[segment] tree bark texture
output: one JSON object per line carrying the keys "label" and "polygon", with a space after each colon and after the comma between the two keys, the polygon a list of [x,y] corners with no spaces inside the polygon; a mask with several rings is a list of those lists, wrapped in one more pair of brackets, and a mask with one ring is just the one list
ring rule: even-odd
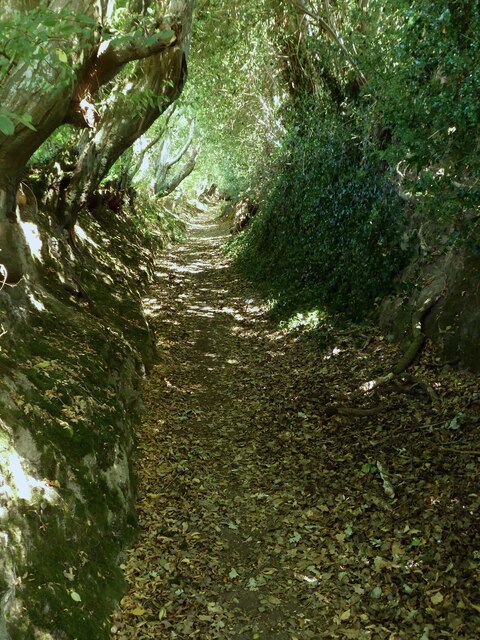
{"label": "tree bark texture", "polygon": [[154,177],[151,186],[154,193],[159,194],[163,192],[168,181],[168,174],[171,168],[181,160],[187,152],[193,142],[194,130],[194,122],[192,121],[187,139],[184,144],[175,155],[170,156],[169,151],[168,139],[164,137],[159,149],[159,157]]}
{"label": "tree bark texture", "polygon": [[[161,55],[162,61],[150,60],[143,67],[144,72],[128,93],[133,94],[151,90],[155,96],[165,98],[161,108],[158,104],[151,104],[132,114],[132,106],[123,94],[119,94],[101,120],[96,130],[82,152],[66,195],[64,211],[59,211],[60,221],[65,228],[72,230],[75,224],[80,209],[86,205],[103,178],[117,159],[151,126],[167,106],[177,98],[182,89],[186,69],[182,48],[176,47]],[[163,72],[159,73],[159,67]]]}
{"label": "tree bark texture", "polygon": [[[90,139],[83,149],[67,192],[63,209],[58,212],[61,224],[67,229],[72,231],[81,208],[86,205],[103,178],[117,159],[142,135],[146,132],[155,121],[179,96],[186,80],[187,70],[187,57],[190,41],[193,4],[193,0],[181,0],[170,3],[184,12],[175,16],[177,36],[175,44],[138,63],[134,79],[121,89],[117,90]],[[135,105],[131,98],[142,94],[148,97],[145,104],[140,107]]]}
{"label": "tree bark texture", "polygon": [[174,102],[166,111],[166,118],[160,131],[147,145],[139,154],[133,168],[128,167],[128,177],[125,182],[130,184],[141,168],[146,155],[163,137],[165,135],[172,116],[175,112],[176,108],[176,104]]}
{"label": "tree bark texture", "polygon": [[192,173],[195,168],[198,155],[198,149],[194,149],[188,160],[179,172],[178,172],[169,178],[160,190],[156,191],[157,197],[165,197],[170,194]]}
{"label": "tree bark texture", "polygon": [[[160,4],[169,20],[158,19],[155,31],[144,36],[133,35],[101,41],[100,30],[94,27],[103,23],[112,4],[102,0],[94,3],[89,0],[51,0],[42,6],[54,13],[67,11],[74,16],[85,16],[91,20],[91,28],[82,30],[82,35],[73,34],[69,41],[61,44],[54,38],[44,48],[45,55],[40,59],[17,64],[0,84],[0,111],[31,117],[32,128],[17,122],[14,135],[0,134],[0,264],[4,264],[10,276],[16,278],[24,271],[25,261],[15,210],[15,196],[17,187],[30,157],[59,126],[68,122],[78,126],[94,128],[80,156],[71,185],[66,195],[61,221],[68,229],[73,227],[79,210],[115,161],[155,120],[181,92],[186,75],[186,58],[188,53],[194,0],[166,0]],[[115,88],[122,91],[112,95],[100,118],[92,100],[102,85],[111,80],[126,63],[140,58],[132,77]],[[15,9],[26,14],[40,6],[39,0],[0,0],[1,18],[12,19]],[[147,105],[140,108],[127,100],[143,90],[150,98]],[[132,0],[132,12],[141,10],[142,4]],[[68,62],[62,64],[64,55]]]}
{"label": "tree bark texture", "polygon": [[[16,204],[16,192],[27,162],[31,156],[64,120],[69,109],[72,91],[71,83],[66,82],[58,58],[58,42],[53,42],[45,49],[45,58],[18,64],[4,80],[0,87],[0,103],[2,111],[31,117],[32,129],[21,123],[17,124],[13,135],[0,134],[0,263],[4,265],[8,274],[8,281],[17,281],[24,274],[28,257],[25,253],[22,234],[17,221]],[[96,19],[96,4],[86,0],[58,0],[49,4],[52,10],[59,11],[68,9]],[[69,61],[72,71],[72,79],[81,76],[85,61],[85,53],[95,46],[95,33],[92,29],[91,37],[85,40],[82,49],[76,52],[73,46]],[[19,2],[5,2],[4,15],[9,15],[8,10],[16,9],[25,13],[38,6],[38,2]]]}

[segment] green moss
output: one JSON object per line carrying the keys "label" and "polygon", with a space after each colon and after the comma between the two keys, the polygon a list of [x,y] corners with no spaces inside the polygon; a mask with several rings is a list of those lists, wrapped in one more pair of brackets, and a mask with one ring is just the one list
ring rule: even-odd
{"label": "green moss", "polygon": [[[122,575],[111,560],[120,550],[119,540],[111,536],[100,535],[96,525],[84,526],[82,530],[78,529],[74,540],[67,537],[65,532],[75,530],[76,519],[71,519],[68,513],[54,514],[45,511],[40,514],[31,512],[27,514],[31,531],[37,531],[34,547],[35,551],[29,558],[25,569],[29,572],[22,595],[28,607],[31,626],[28,632],[15,626],[10,630],[13,640],[34,640],[33,626],[42,629],[61,629],[67,640],[101,640],[109,637],[109,615],[113,605],[119,598],[124,588]],[[82,602],[75,602],[71,596],[72,590],[80,595]],[[83,549],[79,555],[78,548]]]}
{"label": "green moss", "polygon": [[[111,470],[119,450],[128,454],[133,444],[133,425],[137,419],[142,366],[150,364],[155,354],[153,335],[143,315],[140,296],[153,270],[153,245],[127,215],[119,214],[114,221],[110,215],[99,224],[88,216],[79,223],[96,244],[96,249],[87,243],[80,247],[73,260],[69,251],[60,247],[65,259],[47,258],[40,276],[41,287],[28,291],[43,303],[44,311],[29,305],[27,296],[14,289],[18,303],[29,308],[26,322],[12,315],[8,333],[0,351],[0,404],[3,418],[15,434],[17,428],[28,429],[36,445],[28,466],[29,474],[52,485],[60,499],[55,505],[46,498],[35,504],[15,503],[9,524],[20,541],[15,551],[17,575],[27,574],[17,595],[23,605],[21,619],[12,621],[9,630],[13,640],[37,640],[41,637],[70,640],[101,640],[109,637],[108,617],[123,591],[123,579],[116,565],[119,553],[132,539],[137,524],[133,506],[135,482],[132,472],[128,469],[127,487],[109,486]],[[79,282],[84,296],[73,297],[60,285],[65,280]],[[49,224],[40,211],[37,222],[46,230]],[[81,595],[81,603],[70,598],[72,590]]]}

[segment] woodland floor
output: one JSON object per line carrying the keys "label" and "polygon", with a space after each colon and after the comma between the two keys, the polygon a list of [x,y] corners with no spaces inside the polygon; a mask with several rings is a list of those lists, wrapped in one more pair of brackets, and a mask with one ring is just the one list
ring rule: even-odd
{"label": "woodland floor", "polygon": [[[278,329],[268,318],[268,314],[222,253],[227,227],[202,215],[191,226],[189,240],[163,257],[149,307],[157,329],[160,358],[144,388],[145,418],[139,437],[139,504],[140,535],[123,566],[129,589],[112,621],[112,640],[179,638],[261,640],[303,640],[320,638],[401,639],[480,639],[480,420],[478,378],[440,367],[428,349],[411,371],[434,388],[440,401],[433,403],[421,386],[381,387],[373,393],[352,397],[361,384],[388,371],[401,354],[375,331],[363,328],[329,329],[329,347],[321,347],[314,334],[295,335]],[[384,407],[370,418],[334,414],[331,406]]]}

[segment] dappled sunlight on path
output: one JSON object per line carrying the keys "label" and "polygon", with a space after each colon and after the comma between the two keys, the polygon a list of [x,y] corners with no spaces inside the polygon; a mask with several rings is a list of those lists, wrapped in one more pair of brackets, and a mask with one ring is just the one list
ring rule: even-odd
{"label": "dappled sunlight on path", "polygon": [[[338,333],[339,344],[323,353],[313,341],[295,339],[270,325],[263,306],[234,271],[220,249],[227,235],[225,226],[202,216],[191,226],[189,241],[166,254],[158,265],[158,282],[145,306],[157,329],[159,360],[144,389],[145,417],[139,438],[140,537],[123,565],[129,588],[112,623],[112,639],[177,639],[302,640],[325,638],[393,639],[438,638],[435,628],[454,629],[449,637],[473,639],[461,633],[464,621],[477,613],[465,603],[461,615],[440,616],[441,603],[455,591],[458,571],[464,590],[475,590],[475,575],[467,560],[461,562],[451,540],[463,539],[474,521],[474,497],[463,500],[450,491],[449,452],[444,452],[442,478],[431,477],[423,443],[405,442],[404,432],[422,422],[421,438],[426,438],[430,409],[416,403],[413,409],[400,398],[388,416],[356,421],[340,416],[326,417],[325,406],[356,374],[360,380],[371,365],[354,336]],[[379,458],[401,489],[399,499],[392,502],[385,493],[373,462]],[[391,355],[380,338],[368,337],[374,364]],[[456,532],[439,547],[443,533],[435,517],[446,517]],[[385,423],[399,412],[397,419],[385,432]],[[438,574],[445,571],[448,589]],[[423,485],[416,486],[419,472]]]}

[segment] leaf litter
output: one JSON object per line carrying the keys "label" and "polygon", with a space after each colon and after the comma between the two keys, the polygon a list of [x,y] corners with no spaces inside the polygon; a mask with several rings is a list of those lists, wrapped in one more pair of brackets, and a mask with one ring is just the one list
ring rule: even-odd
{"label": "leaf litter", "polygon": [[[411,369],[435,391],[439,401],[433,404],[420,385],[404,390],[386,386],[358,397],[360,384],[390,369],[401,353],[375,330],[362,327],[328,327],[328,347],[320,347],[314,334],[294,334],[278,329],[221,251],[226,228],[216,221],[204,219],[193,225],[188,243],[173,249],[158,266],[158,282],[148,304],[158,334],[159,360],[144,387],[145,416],[138,438],[139,536],[122,567],[129,588],[112,620],[112,640],[189,638],[257,640],[360,639],[384,640],[452,638],[470,640],[480,637],[480,488],[480,394],[476,377],[440,366],[428,349]],[[350,398],[360,406],[381,405],[381,411],[358,418],[330,411]]]}

